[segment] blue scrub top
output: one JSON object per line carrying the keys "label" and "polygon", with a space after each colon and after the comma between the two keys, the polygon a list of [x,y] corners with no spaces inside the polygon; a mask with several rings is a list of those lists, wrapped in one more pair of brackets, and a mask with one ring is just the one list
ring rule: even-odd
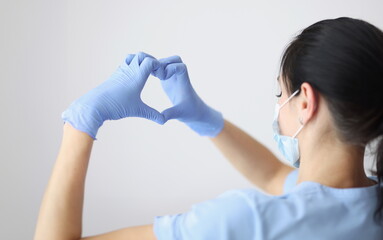
{"label": "blue scrub top", "polygon": [[[256,189],[233,190],[226,192],[214,199],[193,205],[188,213],[155,217],[154,230],[157,240],[255,240],[259,239],[266,240],[276,239],[280,240],[313,239],[327,240],[336,239],[358,240],[363,239],[383,239],[383,225],[377,225],[372,218],[377,202],[377,184],[369,187],[340,189],[328,187],[314,182],[302,182],[296,186],[298,171],[294,170],[287,177],[284,186],[284,194],[277,196],[268,195]],[[369,177],[376,181],[376,177]]]}

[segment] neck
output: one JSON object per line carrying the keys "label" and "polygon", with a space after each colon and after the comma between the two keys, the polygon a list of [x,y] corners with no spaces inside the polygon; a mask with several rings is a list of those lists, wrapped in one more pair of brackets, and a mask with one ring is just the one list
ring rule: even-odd
{"label": "neck", "polygon": [[298,182],[310,181],[317,182],[323,185],[336,188],[343,188],[364,187],[374,185],[374,182],[367,177],[365,173],[363,164],[365,147],[359,147],[346,145],[338,141],[336,142],[332,141],[327,144],[323,143],[312,145],[317,147],[310,149],[305,148],[307,152],[302,152],[300,163]]}

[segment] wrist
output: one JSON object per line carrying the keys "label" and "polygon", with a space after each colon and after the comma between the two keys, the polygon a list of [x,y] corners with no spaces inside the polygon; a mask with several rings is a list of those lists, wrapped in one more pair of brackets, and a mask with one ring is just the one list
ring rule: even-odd
{"label": "wrist", "polygon": [[64,138],[68,139],[66,138],[76,139],[80,142],[92,142],[94,139],[86,133],[77,129],[70,124],[72,123],[66,122],[65,121],[63,128]]}
{"label": "wrist", "polygon": [[206,105],[206,109],[202,115],[202,119],[198,120],[200,121],[195,121],[186,123],[187,125],[201,136],[206,136],[214,138],[215,137],[223,130],[224,124],[224,119],[222,113]]}
{"label": "wrist", "polygon": [[85,133],[89,135],[92,139],[97,140],[96,136],[99,128],[103,125],[103,120],[96,110],[94,110],[88,107],[84,106],[80,104],[71,104],[71,106],[63,112],[61,116],[64,122],[68,122],[71,126],[77,130]]}

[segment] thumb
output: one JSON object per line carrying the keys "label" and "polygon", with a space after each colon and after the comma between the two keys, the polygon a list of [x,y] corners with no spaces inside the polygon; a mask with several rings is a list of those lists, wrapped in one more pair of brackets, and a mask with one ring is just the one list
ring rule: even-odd
{"label": "thumb", "polygon": [[188,71],[187,70],[186,65],[183,63],[173,63],[168,65],[165,70],[165,75],[166,73],[165,79],[169,79],[171,77],[176,74],[179,75],[181,75]]}
{"label": "thumb", "polygon": [[144,103],[142,103],[142,114],[139,116],[153,121],[159,124],[163,125],[166,121],[163,115],[153,108]]}
{"label": "thumb", "polygon": [[140,69],[142,74],[143,74],[143,78],[146,82],[146,80],[152,72],[157,70],[160,66],[160,65],[159,61],[154,58],[150,57],[146,57],[142,62],[140,65]]}
{"label": "thumb", "polygon": [[160,66],[158,68],[151,72],[152,75],[157,78],[161,80],[164,80],[166,75],[165,68],[163,65],[162,66],[160,61]]}
{"label": "thumb", "polygon": [[165,122],[171,119],[177,119],[182,117],[182,107],[180,105],[176,105],[163,111],[161,114],[164,116]]}

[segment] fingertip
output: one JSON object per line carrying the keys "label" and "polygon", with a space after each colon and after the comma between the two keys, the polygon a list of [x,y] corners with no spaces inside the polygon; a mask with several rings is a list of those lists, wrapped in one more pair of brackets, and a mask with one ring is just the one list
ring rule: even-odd
{"label": "fingertip", "polygon": [[173,56],[172,56],[165,58],[160,59],[159,61],[164,64],[178,63],[182,63],[182,60],[180,56],[176,55],[175,55]]}
{"label": "fingertip", "polygon": [[149,58],[156,59],[153,56],[144,52],[141,51],[136,54],[136,55],[138,59],[138,64],[141,65],[143,61],[147,58]]}
{"label": "fingertip", "polygon": [[167,120],[165,118],[162,114],[158,113],[159,115],[153,119],[155,122],[161,125],[164,125],[165,124]]}
{"label": "fingertip", "polygon": [[125,60],[125,62],[128,66],[129,65],[135,56],[134,54],[131,54],[127,55],[127,56]]}
{"label": "fingertip", "polygon": [[162,125],[164,125],[166,122],[167,124],[167,122],[169,119],[164,118],[164,121]]}
{"label": "fingertip", "polygon": [[180,56],[176,55],[175,55],[171,57],[172,61],[175,63],[182,63],[182,60]]}
{"label": "fingertip", "polygon": [[153,68],[155,69],[151,72],[152,75],[161,80],[165,80],[165,75],[166,75],[164,67],[163,67],[160,62],[157,68]]}
{"label": "fingertip", "polygon": [[165,110],[161,112],[161,114],[164,118],[164,123],[165,123],[170,120],[171,120],[167,114],[166,115],[166,110]]}
{"label": "fingertip", "polygon": [[186,65],[183,63],[176,63],[172,64],[169,64],[166,68],[166,79],[167,79],[171,77],[175,74],[179,75],[184,74],[187,70]]}
{"label": "fingertip", "polygon": [[155,122],[159,123],[157,124],[163,125],[167,122],[163,119]]}
{"label": "fingertip", "polygon": [[159,69],[160,67],[160,63],[155,59],[151,57],[146,57],[142,62],[140,66],[140,68],[145,69],[145,73],[147,71],[148,74],[152,73]]}
{"label": "fingertip", "polygon": [[137,56],[138,64],[140,65],[145,58],[145,56],[143,52],[138,52],[136,56]]}
{"label": "fingertip", "polygon": [[186,72],[187,70],[187,66],[183,63],[179,63],[177,66],[176,73],[178,74],[182,74]]}
{"label": "fingertip", "polygon": [[174,119],[178,118],[180,114],[179,109],[179,107],[178,106],[174,106],[172,107],[167,109],[160,113],[164,116],[164,117],[166,121],[171,120],[169,119]]}
{"label": "fingertip", "polygon": [[152,117],[153,115],[152,119],[157,123],[161,125],[163,125],[165,123],[165,119],[163,115],[156,110],[152,108]]}
{"label": "fingertip", "polygon": [[160,62],[156,59],[153,59],[152,68],[153,66],[153,71],[157,71],[160,67],[161,66]]}

